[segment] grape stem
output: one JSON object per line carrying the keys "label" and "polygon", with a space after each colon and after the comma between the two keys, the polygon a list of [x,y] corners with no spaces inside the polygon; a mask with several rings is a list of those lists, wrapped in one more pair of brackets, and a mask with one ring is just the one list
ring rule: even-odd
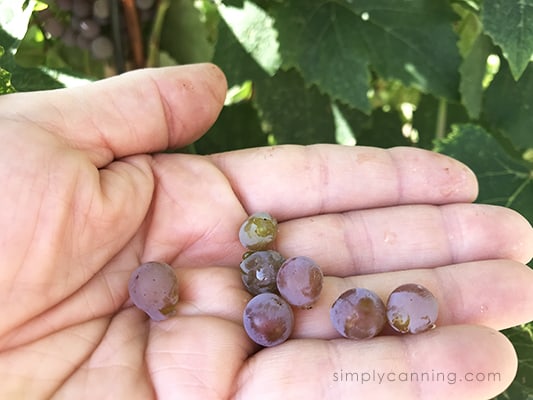
{"label": "grape stem", "polygon": [[435,135],[436,139],[442,139],[445,137],[446,131],[445,133],[446,128],[447,118],[447,102],[445,99],[441,98],[439,101],[437,114],[436,127],[436,131]]}
{"label": "grape stem", "polygon": [[122,0],[127,27],[130,43],[132,47],[133,57],[136,68],[140,68],[144,67],[145,62],[144,57],[143,44],[141,30],[137,11],[136,9],[134,0]]}
{"label": "grape stem", "polygon": [[148,46],[148,51],[146,63],[146,67],[155,67],[159,66],[159,46],[160,38],[166,13],[170,5],[170,0],[162,0],[158,3],[156,14],[154,19],[153,26],[152,30],[150,34]]}
{"label": "grape stem", "polygon": [[118,74],[125,72],[125,63],[123,51],[121,34],[120,17],[120,13],[119,0],[110,0],[110,9],[112,32],[113,41],[114,47],[114,51],[115,67]]}

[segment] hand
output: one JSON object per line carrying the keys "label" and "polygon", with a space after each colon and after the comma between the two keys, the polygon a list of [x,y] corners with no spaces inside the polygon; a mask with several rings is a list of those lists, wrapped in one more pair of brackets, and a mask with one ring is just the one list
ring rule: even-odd
{"label": "hand", "polygon": [[[501,207],[469,204],[477,195],[476,177],[463,165],[442,155],[410,148],[382,149],[328,145],[259,148],[213,155],[156,154],[164,149],[190,144],[213,123],[224,101],[226,83],[220,71],[211,65],[137,71],[80,88],[0,96],[0,178],[3,194],[0,201],[1,236],[0,293],[0,398],[135,399],[381,398],[484,399],[499,393],[512,381],[518,365],[513,347],[498,330],[533,319],[533,271],[522,264],[532,257],[533,229],[519,214]],[[247,338],[240,319],[249,296],[241,285],[238,264],[244,251],[237,238],[238,228],[248,213],[268,210],[281,222],[276,248],[285,256],[306,255],[314,258],[328,275],[320,301],[312,310],[296,312],[296,329],[292,338],[280,346],[261,350]],[[441,303],[437,329],[414,336],[387,335],[360,342],[340,339],[329,322],[329,307],[337,296],[349,287],[362,286],[376,291],[384,300],[393,288],[408,281],[426,285]],[[161,260],[174,266],[179,277],[180,300],[175,318],[154,323],[128,300],[127,282],[130,274],[142,261]],[[476,374],[498,373],[495,377],[476,381]],[[363,374],[374,372],[373,380],[362,382]],[[420,382],[406,376],[412,373],[420,374]]]}

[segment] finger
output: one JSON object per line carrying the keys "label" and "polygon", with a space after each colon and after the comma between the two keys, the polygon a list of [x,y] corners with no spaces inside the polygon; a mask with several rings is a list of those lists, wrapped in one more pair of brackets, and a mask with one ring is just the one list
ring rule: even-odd
{"label": "finger", "polygon": [[491,398],[504,390],[512,381],[516,373],[517,361],[513,347],[503,335],[490,329],[476,326],[457,326],[440,328],[420,335],[397,337],[384,337],[358,342],[342,339],[331,341],[301,340],[290,341],[278,346],[263,350],[250,359],[239,376],[236,398],[276,399],[280,398],[343,399],[363,398],[382,399],[466,399],[470,400]]}
{"label": "finger", "polygon": [[201,64],[187,66],[139,70],[87,85],[82,89],[76,88],[53,91],[14,94],[0,98],[0,108],[4,118],[38,126],[64,139],[71,146],[85,151],[99,168],[115,159],[129,155],[159,151],[188,144],[205,132],[217,117],[225,99],[226,82],[222,73],[215,65]]}
{"label": "finger", "polygon": [[439,305],[439,313],[436,325],[441,326],[463,324],[476,324],[483,325],[499,330],[525,323],[533,319],[533,291],[533,270],[525,265],[507,260],[491,260],[447,266],[431,269],[409,270],[387,273],[357,276],[348,278],[326,277],[321,295],[317,303],[309,310],[297,310],[295,316],[296,325],[293,337],[332,339],[340,336],[332,326],[329,314],[331,306],[341,293],[351,288],[362,287],[376,292],[384,302],[395,288],[406,283],[418,283],[429,289],[435,296]]}
{"label": "finger", "polygon": [[395,148],[388,150],[364,147],[348,147],[333,145],[315,145],[305,147],[287,146],[253,149],[215,155],[211,159],[225,174],[247,212],[268,211],[281,220],[304,216],[402,204],[423,203],[440,204],[456,202],[471,202],[477,195],[477,183],[474,174],[464,165],[450,158],[433,152],[410,148]]}
{"label": "finger", "polygon": [[275,244],[278,251],[287,257],[298,255],[303,255],[313,258],[327,275],[346,276],[391,271],[401,269],[427,268],[476,260],[491,259],[510,259],[526,263],[533,257],[533,230],[526,219],[514,211],[506,208],[487,205],[462,203],[438,206],[424,205],[414,205],[363,210],[338,214],[328,214],[286,221],[279,225],[279,233]]}
{"label": "finger", "polygon": [[146,352],[146,361],[158,399],[175,399],[177,393],[179,398],[188,399],[229,399],[234,388],[234,380],[243,364],[255,346],[253,346],[245,340],[245,333],[241,326],[234,323],[216,318],[178,317],[152,326],[149,343]]}

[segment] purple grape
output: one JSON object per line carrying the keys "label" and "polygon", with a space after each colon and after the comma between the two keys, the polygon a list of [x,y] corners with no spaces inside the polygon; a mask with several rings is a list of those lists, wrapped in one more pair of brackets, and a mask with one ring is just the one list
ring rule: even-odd
{"label": "purple grape", "polygon": [[277,221],[269,214],[265,212],[259,212],[251,215],[241,226],[239,232],[239,239],[242,245],[251,250],[262,250],[275,240],[277,233]]}
{"label": "purple grape", "polygon": [[179,298],[178,293],[177,277],[172,267],[167,264],[159,262],[148,262],[141,265],[131,274],[128,285],[130,297],[135,305],[149,315],[152,320],[159,321],[167,319],[175,314],[175,308]]}
{"label": "purple grape", "polygon": [[67,27],[63,33],[61,37],[62,42],[66,45],[70,47],[74,47],[76,44],[77,35],[71,27]]}
{"label": "purple grape", "polygon": [[93,39],[97,37],[99,35],[100,31],[100,26],[95,20],[91,19],[84,19],[80,21],[79,32],[85,37],[89,39]]}
{"label": "purple grape", "polygon": [[73,0],[72,5],[72,14],[80,19],[90,17],[92,10],[93,5],[91,1],[87,0]]}
{"label": "purple grape", "polygon": [[382,330],[386,321],[386,309],[384,304],[380,297],[374,292],[364,288],[354,288],[348,290],[341,294],[333,304],[330,311],[330,316],[332,323],[335,328],[342,336],[352,339],[364,339],[371,338],[379,334]]}
{"label": "purple grape", "polygon": [[253,252],[245,257],[240,264],[242,282],[250,294],[255,295],[262,293],[269,292],[273,293],[277,292],[276,277],[279,269],[284,261],[283,255],[273,250],[261,251]]}
{"label": "purple grape", "polygon": [[65,30],[65,27],[61,21],[54,17],[50,17],[43,21],[43,30],[51,37],[52,37],[56,38],[61,37]]}
{"label": "purple grape", "polygon": [[248,336],[256,343],[265,347],[269,347],[277,345],[286,341],[293,331],[294,325],[294,316],[291,308],[287,302],[277,295],[272,293],[262,293],[252,298],[246,306],[243,315],[243,322],[244,328]]}
{"label": "purple grape", "polygon": [[106,20],[110,18],[110,11],[109,0],[96,0],[93,5],[93,16],[99,20]]}
{"label": "purple grape", "polygon": [[76,46],[83,50],[87,50],[91,48],[91,40],[78,33],[76,35]]}
{"label": "purple grape", "polygon": [[114,48],[113,44],[110,39],[104,36],[99,36],[92,41],[90,45],[91,51],[93,57],[100,60],[104,60],[110,58],[113,54]]}
{"label": "purple grape", "polygon": [[136,0],[135,3],[137,8],[141,10],[147,10],[153,7],[155,3],[155,0]]}
{"label": "purple grape", "polygon": [[281,266],[278,272],[276,280],[278,289],[281,296],[291,305],[302,308],[310,308],[318,299],[322,290],[323,282],[323,274],[320,267],[310,258],[303,256],[298,256],[287,259]]}
{"label": "purple grape", "polygon": [[421,285],[417,284],[404,284],[395,289],[390,295],[387,301],[387,319],[392,328],[401,333],[411,333],[416,334],[434,328],[438,315],[438,303],[436,299],[430,291]]}
{"label": "purple grape", "polygon": [[71,11],[72,9],[72,0],[57,0],[56,2],[59,9],[63,10],[64,11]]}

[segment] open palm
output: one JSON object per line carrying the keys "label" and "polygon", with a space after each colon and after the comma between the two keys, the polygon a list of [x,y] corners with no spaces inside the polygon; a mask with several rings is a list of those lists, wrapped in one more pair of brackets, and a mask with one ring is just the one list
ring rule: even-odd
{"label": "open palm", "polygon": [[[478,193],[475,178],[465,166],[444,156],[410,148],[382,149],[328,145],[259,148],[206,156],[156,153],[171,147],[184,146],[199,137],[216,119],[226,93],[225,79],[212,64],[139,71],[80,88],[0,97],[0,173],[3,191],[0,201],[1,236],[0,289],[0,398],[224,399],[291,398],[487,398],[505,389],[516,373],[516,356],[510,343],[497,330],[533,319],[533,272],[522,264],[532,257],[533,231],[524,218],[505,208],[469,204]],[[281,222],[275,247],[285,256],[304,255],[314,258],[322,267],[326,276],[322,297],[314,309],[296,312],[296,329],[290,340],[275,348],[261,349],[248,339],[242,327],[242,311],[250,296],[242,287],[238,265],[244,250],[238,241],[238,227],[250,212],[269,211]],[[436,330],[413,336],[386,335],[360,342],[341,339],[329,322],[329,306],[342,291],[359,285],[374,290],[385,299],[393,288],[408,281],[426,285],[438,298],[441,310]],[[178,271],[180,298],[176,316],[164,322],[152,322],[128,300],[127,283],[131,271],[141,263],[153,260],[166,261]],[[401,379],[405,374],[434,372],[433,379]],[[495,372],[498,379],[465,379]]]}

